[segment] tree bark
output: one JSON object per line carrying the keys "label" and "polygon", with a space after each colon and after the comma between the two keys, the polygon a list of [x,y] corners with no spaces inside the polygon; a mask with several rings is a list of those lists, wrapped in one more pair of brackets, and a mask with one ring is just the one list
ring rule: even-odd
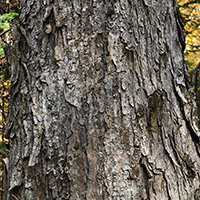
{"label": "tree bark", "polygon": [[199,175],[200,159],[198,121],[193,91],[190,87],[186,65],[184,64],[183,51],[179,44],[183,45],[182,31],[176,2],[172,0],[114,0],[110,1],[94,0],[50,0],[20,0],[21,6],[20,20],[13,25],[13,46],[7,50],[11,75],[10,100],[6,134],[9,139],[10,149],[5,185],[5,199],[36,200],[68,199],[73,200],[123,200],[140,199],[161,200],[170,199],[191,200],[198,199],[200,179]]}

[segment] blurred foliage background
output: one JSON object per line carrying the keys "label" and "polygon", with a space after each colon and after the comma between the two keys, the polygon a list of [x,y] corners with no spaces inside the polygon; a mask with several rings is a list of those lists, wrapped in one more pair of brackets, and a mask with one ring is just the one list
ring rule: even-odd
{"label": "blurred foliage background", "polygon": [[12,22],[13,20],[18,18],[19,9],[20,9],[19,5],[18,0],[0,0],[0,199],[3,199],[3,182],[4,176],[5,164],[3,160],[5,160],[9,151],[8,148],[8,142],[4,137],[6,121],[7,114],[8,112],[9,92],[10,78],[8,70],[8,63],[6,59],[6,57],[4,53],[4,48],[8,45],[12,45],[12,33],[11,35],[12,27]]}
{"label": "blurred foliage background", "polygon": [[[18,13],[20,12],[20,8],[18,0],[0,0],[0,199],[3,199],[3,170],[5,169],[5,165],[2,160],[5,158],[8,152],[7,143],[8,142],[4,137],[6,121],[7,111],[8,113],[9,90],[10,80],[8,70],[8,64],[4,52],[4,48],[8,45],[12,45],[12,21],[18,18]],[[194,84],[196,93],[196,100],[198,107],[198,114],[200,120],[200,83],[199,79],[200,67],[200,9],[200,0],[177,0],[182,17],[183,22],[185,30],[184,31],[185,36],[186,46],[184,53],[185,57],[185,61],[188,67],[188,70],[191,76],[191,82]]]}
{"label": "blurred foliage background", "polygon": [[[184,30],[186,45],[185,52],[184,50],[185,61],[188,67],[188,70],[191,76],[191,81],[194,86],[194,87],[196,94],[196,99],[198,110],[198,116],[200,120],[200,80],[199,81],[200,75],[200,0],[177,0],[182,17],[183,22],[185,30]],[[200,121],[199,122],[199,129],[200,127]]]}
{"label": "blurred foliage background", "polygon": [[185,30],[184,29],[186,44],[186,46],[184,54],[185,54],[185,61],[190,71],[194,70],[200,61],[200,13],[200,0],[177,0],[179,7],[181,13],[184,26]]}

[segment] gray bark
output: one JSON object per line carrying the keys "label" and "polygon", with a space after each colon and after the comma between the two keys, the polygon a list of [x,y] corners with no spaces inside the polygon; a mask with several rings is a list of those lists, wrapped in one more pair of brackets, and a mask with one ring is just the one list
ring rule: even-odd
{"label": "gray bark", "polygon": [[9,90],[11,94],[6,134],[9,139],[10,147],[9,161],[7,168],[5,191],[5,199],[36,200],[68,199],[73,200],[126,200],[137,199],[163,200],[167,199],[180,200],[198,199],[200,181],[199,176],[200,163],[199,138],[200,134],[197,126],[196,107],[193,90],[189,86],[187,70],[183,60],[183,51],[179,44],[183,45],[182,32],[176,2],[172,0],[114,0],[110,1],[94,0],[57,0],[53,1],[25,0],[20,0],[21,6],[20,20],[13,26],[13,47],[8,49],[12,84]]}

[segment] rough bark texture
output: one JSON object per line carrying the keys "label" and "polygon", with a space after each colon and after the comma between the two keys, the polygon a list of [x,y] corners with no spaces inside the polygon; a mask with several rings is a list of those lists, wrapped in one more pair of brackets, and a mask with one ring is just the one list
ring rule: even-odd
{"label": "rough bark texture", "polygon": [[156,199],[191,200],[198,199],[200,179],[199,174],[200,165],[199,132],[197,127],[196,108],[193,91],[189,87],[186,67],[183,61],[183,52],[179,44],[183,46],[182,29],[175,0],[114,0],[110,1],[96,0],[20,0],[21,6],[20,21],[13,26],[14,44],[9,51],[10,55],[9,59],[12,79],[9,115],[7,122],[7,136],[10,142],[10,149],[5,188],[5,199],[36,200],[68,199],[73,200],[125,200]]}

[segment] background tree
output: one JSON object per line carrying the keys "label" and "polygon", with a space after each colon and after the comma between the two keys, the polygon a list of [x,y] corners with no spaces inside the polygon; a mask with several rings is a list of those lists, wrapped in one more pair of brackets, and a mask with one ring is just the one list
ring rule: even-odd
{"label": "background tree", "polygon": [[9,95],[8,88],[10,84],[10,79],[9,75],[7,62],[3,48],[7,47],[5,46],[7,45],[11,45],[12,43],[12,36],[11,32],[12,22],[13,20],[18,18],[18,14],[14,12],[16,12],[17,11],[16,6],[17,2],[16,0],[14,1],[0,1],[0,52],[0,112],[0,141],[1,143],[3,139],[4,140],[3,136],[5,132],[4,127],[5,129],[5,123],[7,114]]}
{"label": "background tree", "polygon": [[119,0],[107,2],[99,0],[48,1],[21,1],[21,11],[19,19],[13,26],[13,47],[8,46],[5,50],[10,65],[11,79],[9,112],[6,133],[11,148],[8,159],[5,186],[5,199],[72,199],[188,199],[198,199],[199,189],[199,171],[200,167],[199,152],[199,138],[200,134],[197,127],[198,122],[194,98],[194,93],[189,84],[187,70],[183,57],[183,50],[179,44],[184,45],[182,38],[182,28],[177,6],[176,0],[162,1],[136,0],[131,1]]}
{"label": "background tree", "polygon": [[17,13],[16,4],[17,6],[17,1],[7,1],[1,0],[0,3],[0,199],[3,199],[3,170],[5,165],[3,161],[7,155],[7,151],[6,144],[8,141],[4,139],[5,129],[6,119],[8,110],[8,106],[9,96],[8,88],[10,84],[10,79],[8,71],[8,67],[6,57],[5,58],[3,47],[7,46],[5,45],[10,45],[12,40],[11,29],[11,21],[17,16],[16,11]]}

